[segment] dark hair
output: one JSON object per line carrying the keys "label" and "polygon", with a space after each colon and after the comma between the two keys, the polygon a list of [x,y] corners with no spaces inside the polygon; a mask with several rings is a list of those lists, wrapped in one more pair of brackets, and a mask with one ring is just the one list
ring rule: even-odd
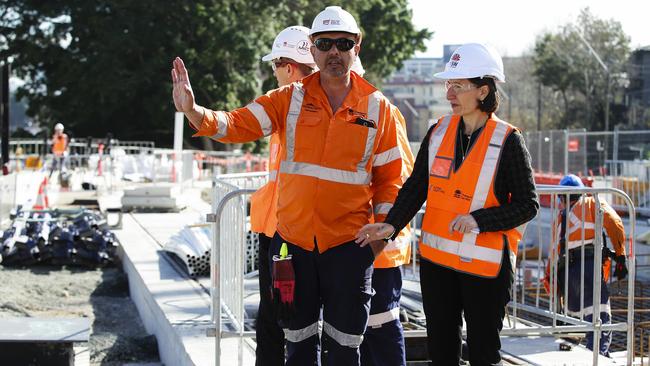
{"label": "dark hair", "polygon": [[482,86],[487,85],[489,89],[488,93],[486,97],[482,102],[479,99],[479,109],[484,112],[491,113],[497,111],[499,106],[500,100],[500,96],[496,87],[495,80],[490,77],[477,77],[475,78],[470,78],[469,81],[478,87]]}

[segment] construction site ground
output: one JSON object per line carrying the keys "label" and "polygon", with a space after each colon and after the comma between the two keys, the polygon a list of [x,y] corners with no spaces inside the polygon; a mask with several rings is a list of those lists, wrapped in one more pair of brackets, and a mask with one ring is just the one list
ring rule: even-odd
{"label": "construction site ground", "polygon": [[[122,269],[121,263],[117,262],[104,268],[90,268],[70,266],[37,265],[26,267],[9,267],[0,265],[0,318],[15,317],[34,317],[57,318],[83,317],[90,318],[92,327],[88,344],[75,347],[75,351],[88,352],[88,355],[81,355],[80,359],[89,359],[89,365],[115,366],[152,364],[157,366],[160,362],[158,348],[155,336],[148,334],[141,322],[138,312],[129,295],[128,279]],[[80,198],[87,202],[93,198],[95,192],[84,192],[66,193],[62,192],[59,196],[60,207],[75,207],[72,203]]]}

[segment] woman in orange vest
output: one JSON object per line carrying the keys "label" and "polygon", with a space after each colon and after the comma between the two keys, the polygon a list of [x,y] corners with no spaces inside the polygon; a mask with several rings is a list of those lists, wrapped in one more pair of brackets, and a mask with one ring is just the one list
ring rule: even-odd
{"label": "woman in orange vest", "polygon": [[421,145],[412,174],[405,183],[383,223],[365,225],[356,236],[361,245],[392,236],[408,223],[426,200],[426,208],[420,240],[421,267],[420,278],[424,310],[427,322],[428,348],[433,365],[459,365],[463,316],[466,324],[469,359],[472,366],[497,364],[501,361],[499,336],[514,277],[514,269],[518,243],[523,234],[525,224],[535,216],[539,207],[537,200],[529,155],[522,136],[516,128],[495,116],[500,101],[495,82],[505,82],[501,57],[492,48],[482,44],[467,44],[458,48],[452,55],[443,72],[433,75],[446,80],[447,98],[454,114],[440,118],[429,130]]}

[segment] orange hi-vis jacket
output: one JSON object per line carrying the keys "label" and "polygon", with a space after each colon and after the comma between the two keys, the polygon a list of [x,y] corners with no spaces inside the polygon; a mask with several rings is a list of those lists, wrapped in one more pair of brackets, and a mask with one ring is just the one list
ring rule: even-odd
{"label": "orange hi-vis jacket", "polygon": [[272,238],[276,231],[277,225],[277,199],[278,189],[277,178],[280,165],[280,136],[276,133],[271,136],[269,146],[269,162],[268,166],[269,172],[269,178],[267,184],[257,190],[251,197],[251,209],[250,213],[251,231],[261,233]]}
{"label": "orange hi-vis jacket", "polygon": [[457,115],[441,117],[430,136],[429,147],[429,181],[425,215],[423,219],[422,235],[420,249],[422,257],[434,263],[459,271],[482,277],[496,277],[501,267],[504,246],[508,245],[512,267],[514,269],[518,243],[524,233],[525,225],[505,231],[474,233],[449,232],[449,224],[458,215],[464,215],[483,208],[496,207],[500,205],[494,193],[494,183],[502,148],[507,137],[515,128],[492,114],[486,123],[458,170],[454,171],[455,149],[460,119]]}
{"label": "orange hi-vis jacket", "polygon": [[268,92],[245,107],[229,112],[207,110],[196,136],[207,136],[222,142],[240,142],[251,141],[273,133],[279,133],[281,146],[277,210],[278,225],[277,230],[284,239],[310,251],[318,245],[319,252],[353,240],[359,229],[369,222],[372,214],[371,203],[393,202],[402,184],[402,157],[398,142],[398,126],[403,122],[395,107],[373,86],[355,73],[351,73],[351,89],[339,109],[333,113],[327,97],[320,84],[320,73],[316,72],[299,82]]}
{"label": "orange hi-vis jacket", "polygon": [[[382,252],[377,255],[374,264],[374,268],[390,268],[397,267],[410,262],[411,256],[411,230],[409,225],[405,226],[394,240],[390,240]],[[411,151],[406,131],[406,126],[401,114],[398,109],[395,113],[399,114],[401,123],[398,129],[398,145],[402,159],[402,182],[406,181],[412,172],[414,163],[414,157]],[[393,202],[373,202],[373,216],[374,222],[383,222],[388,213],[393,206]]]}
{"label": "orange hi-vis jacket", "polygon": [[67,144],[67,140],[68,138],[66,134],[59,134],[61,135],[57,135],[53,136],[52,141],[52,151],[54,155],[59,156],[63,156],[66,150]]}
{"label": "orange hi-vis jacket", "polygon": [[[567,249],[570,250],[584,245],[593,244],[595,236],[595,230],[596,204],[594,197],[588,196],[583,196],[573,204],[569,211],[567,225],[568,236]],[[612,243],[614,249],[617,255],[625,255],[625,250],[624,244],[625,240],[625,230],[620,216],[614,211],[612,207],[603,200],[601,200],[600,205],[603,211],[603,226]],[[560,238],[562,216],[559,212],[557,220],[557,225],[554,231],[553,236],[558,244],[558,251],[560,241],[565,238]],[[584,227],[584,239],[583,236],[583,225]]]}
{"label": "orange hi-vis jacket", "polygon": [[[573,202],[567,218],[567,228],[568,239],[567,246],[568,250],[574,249],[586,245],[593,245],[595,235],[596,203],[594,197],[588,196],[583,196],[578,200]],[[603,226],[612,243],[616,256],[625,255],[625,230],[621,218],[607,202],[601,200],[600,205],[603,212]],[[546,266],[545,276],[543,283],[547,293],[550,293],[550,270],[551,262],[557,260],[560,256],[561,249],[560,244],[561,240],[566,239],[560,237],[561,233],[562,215],[560,210],[556,218],[557,224],[553,229],[552,236],[556,245],[556,250],[552,251]],[[611,264],[611,258],[603,258],[602,273],[606,283],[609,279]],[[608,307],[610,304],[602,304]]]}

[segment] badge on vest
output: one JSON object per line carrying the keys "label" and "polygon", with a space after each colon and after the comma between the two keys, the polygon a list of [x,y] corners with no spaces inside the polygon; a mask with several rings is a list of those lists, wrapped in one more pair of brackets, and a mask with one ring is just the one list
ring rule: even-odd
{"label": "badge on vest", "polygon": [[453,160],[451,158],[436,156],[433,163],[431,168],[430,175],[441,178],[448,179],[450,175]]}

